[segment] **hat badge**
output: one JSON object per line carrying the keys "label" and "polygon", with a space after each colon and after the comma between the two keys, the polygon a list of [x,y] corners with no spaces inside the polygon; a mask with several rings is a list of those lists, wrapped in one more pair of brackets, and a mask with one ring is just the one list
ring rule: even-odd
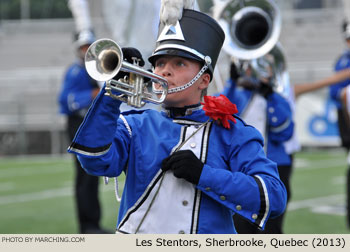
{"label": "hat badge", "polygon": [[185,41],[181,27],[179,21],[174,25],[176,26],[169,24],[164,26],[164,27],[157,40],[157,42],[160,42],[166,40],[180,40]]}

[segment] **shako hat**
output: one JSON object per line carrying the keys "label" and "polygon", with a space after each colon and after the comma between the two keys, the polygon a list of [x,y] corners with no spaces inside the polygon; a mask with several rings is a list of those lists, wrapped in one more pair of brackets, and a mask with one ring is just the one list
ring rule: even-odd
{"label": "shako hat", "polygon": [[91,45],[94,41],[95,43],[96,38],[93,31],[91,30],[84,30],[79,32],[78,32],[74,34],[74,46],[75,44],[76,48],[80,48],[82,46],[87,45]]}
{"label": "shako hat", "polygon": [[350,37],[350,25],[348,21],[346,20],[344,20],[342,24],[342,31],[345,39],[349,39]]}
{"label": "shako hat", "polygon": [[218,23],[211,17],[201,12],[188,9],[183,10],[182,18],[174,25],[160,23],[159,28],[158,37],[155,50],[148,60],[153,66],[157,57],[164,55],[170,55],[183,57],[197,60],[203,63],[206,61],[205,57],[209,55],[211,62],[208,67],[210,75],[212,76],[219,54],[225,38],[224,32]]}

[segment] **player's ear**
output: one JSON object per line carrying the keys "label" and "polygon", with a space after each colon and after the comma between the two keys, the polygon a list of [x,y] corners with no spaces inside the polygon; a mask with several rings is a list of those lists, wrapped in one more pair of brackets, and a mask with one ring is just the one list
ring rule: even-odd
{"label": "player's ear", "polygon": [[208,73],[204,73],[199,80],[200,82],[198,86],[199,89],[202,90],[208,88],[210,81],[210,74]]}

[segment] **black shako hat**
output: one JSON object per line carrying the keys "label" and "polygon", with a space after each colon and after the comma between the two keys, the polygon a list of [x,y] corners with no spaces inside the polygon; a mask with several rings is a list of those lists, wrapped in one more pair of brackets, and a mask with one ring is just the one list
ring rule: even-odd
{"label": "black shako hat", "polygon": [[184,9],[182,17],[175,25],[166,25],[160,22],[158,36],[155,50],[148,60],[154,66],[156,58],[162,55],[170,55],[183,57],[197,60],[203,63],[205,62],[205,57],[209,56],[211,60],[211,63],[208,68],[211,78],[222,46],[225,38],[225,33],[217,22],[211,17],[201,12],[188,9]]}
{"label": "black shako hat", "polygon": [[348,21],[346,20],[344,20],[342,24],[342,30],[344,37],[346,40],[349,39],[350,39],[350,25]]}

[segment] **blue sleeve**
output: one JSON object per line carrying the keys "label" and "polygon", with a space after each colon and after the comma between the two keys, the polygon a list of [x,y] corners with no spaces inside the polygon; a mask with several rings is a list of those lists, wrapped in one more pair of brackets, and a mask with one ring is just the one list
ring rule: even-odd
{"label": "blue sleeve", "polygon": [[[276,163],[266,158],[262,145],[262,138],[253,127],[246,127],[244,134],[240,133],[235,135],[234,141],[241,144],[233,144],[234,148],[230,152],[229,166],[231,170],[214,167],[205,164],[199,181],[198,188],[217,201],[223,204],[234,212],[244,217],[261,228],[264,228],[266,222],[269,217],[275,217],[281,214],[285,210],[286,204],[286,190],[279,178]],[[238,171],[234,167],[239,167]]]}
{"label": "blue sleeve", "polygon": [[82,109],[88,108],[91,104],[93,100],[92,90],[97,87],[93,85],[91,77],[86,72],[85,68],[77,64],[72,64],[66,72],[62,86],[62,89],[59,96],[60,112],[64,114],[71,114]]}
{"label": "blue sleeve", "polygon": [[[334,85],[332,85],[329,87],[329,91],[330,97],[336,104],[338,108],[339,107],[341,106],[340,99],[340,92],[342,88],[350,84],[350,79],[346,79]],[[345,52],[345,53],[340,56],[336,63],[334,67],[334,71],[337,72],[345,69],[350,68],[350,52],[348,51]]]}
{"label": "blue sleeve", "polygon": [[271,141],[279,142],[283,142],[288,140],[292,137],[294,129],[293,115],[290,106],[288,102],[285,98],[280,95],[276,93],[272,93],[267,100],[267,117],[269,128],[268,136]]}
{"label": "blue sleeve", "polygon": [[86,172],[93,175],[100,176],[116,177],[125,169],[128,158],[128,152],[130,141],[130,135],[123,121],[119,118],[120,114],[120,110],[119,109],[121,102],[104,95],[105,89],[103,88],[95,100],[84,119],[83,123],[78,130],[72,144],[68,147],[68,152],[76,154]]}
{"label": "blue sleeve", "polygon": [[236,87],[236,82],[231,79],[229,79],[226,84],[223,91],[220,93],[224,95],[232,102],[236,99],[234,99],[235,95]]}
{"label": "blue sleeve", "polygon": [[71,86],[72,85],[70,75],[70,69],[68,69],[64,77],[64,79],[60,93],[58,98],[58,102],[60,107],[60,112],[64,114],[71,114],[68,103],[68,96],[69,90],[68,92],[69,86]]}
{"label": "blue sleeve", "polygon": [[79,110],[83,108],[89,107],[91,104],[93,99],[92,94],[92,90],[82,90],[81,92],[77,93],[72,93],[68,95],[68,98],[71,98],[69,99],[67,99],[68,105],[71,111],[74,111]]}

